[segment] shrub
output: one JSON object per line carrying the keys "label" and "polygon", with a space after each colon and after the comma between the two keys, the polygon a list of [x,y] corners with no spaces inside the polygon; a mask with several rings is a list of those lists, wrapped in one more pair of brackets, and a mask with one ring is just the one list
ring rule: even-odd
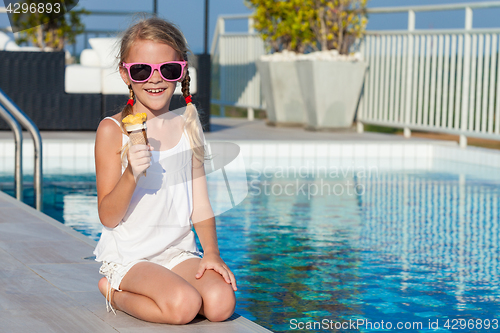
{"label": "shrub", "polygon": [[315,37],[313,31],[309,25],[309,21],[305,15],[304,4],[304,0],[292,0],[288,1],[276,0],[244,0],[247,7],[256,9],[253,16],[254,22],[254,27],[261,35],[269,52],[269,47],[274,52],[286,50],[303,54],[307,46],[314,42]]}
{"label": "shrub", "polygon": [[259,32],[266,43],[274,51],[287,50],[302,53],[309,49],[322,51],[336,49],[341,54],[348,54],[353,43],[364,35],[367,20],[366,15],[367,0],[293,0],[289,1],[277,0],[244,0],[247,7],[256,9],[253,15],[255,29]]}
{"label": "shrub", "polygon": [[[30,42],[34,45],[43,49],[48,48],[59,50],[63,50],[66,45],[74,44],[76,40],[76,36],[84,32],[85,27],[81,20],[81,15],[85,15],[91,13],[82,8],[77,10],[71,10],[64,15],[58,15],[54,12],[50,13],[42,12],[14,13],[12,15],[13,20],[17,27],[23,30],[19,32],[19,36],[15,39],[17,44],[25,44]],[[79,2],[75,0],[64,0],[65,8],[72,8]],[[31,0],[27,0],[22,3],[33,4],[37,4],[41,1]],[[52,3],[61,2],[60,0],[48,0],[43,3]]]}

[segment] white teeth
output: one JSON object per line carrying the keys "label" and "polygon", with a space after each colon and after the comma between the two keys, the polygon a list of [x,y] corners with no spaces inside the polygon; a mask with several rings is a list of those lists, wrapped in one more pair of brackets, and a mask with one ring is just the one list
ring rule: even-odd
{"label": "white teeth", "polygon": [[147,89],[148,92],[153,93],[158,93],[163,91],[166,89]]}

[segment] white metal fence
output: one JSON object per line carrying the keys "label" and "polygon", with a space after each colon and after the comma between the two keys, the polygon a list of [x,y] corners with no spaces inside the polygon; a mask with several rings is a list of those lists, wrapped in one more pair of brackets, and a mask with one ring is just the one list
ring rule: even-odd
{"label": "white metal fence", "polygon": [[[253,29],[253,22],[249,15],[232,15],[230,16],[219,16],[216,25],[211,47],[213,81],[212,90],[212,99],[210,103],[220,105],[221,111],[221,116],[224,116],[224,106],[235,106],[248,109],[248,120],[254,119],[254,108],[263,109],[266,107],[261,94],[260,77],[256,69],[255,62],[261,55],[265,54],[264,44],[261,38]],[[233,33],[225,31],[225,22],[228,20],[243,20],[248,20],[248,32],[243,32]]]}
{"label": "white metal fence", "polygon": [[[498,69],[499,61],[500,29],[472,29],[473,9],[500,7],[500,1],[482,3],[371,9],[372,14],[381,13],[408,12],[408,31],[368,31],[362,46],[363,55],[369,66],[365,79],[364,92],[358,113],[358,130],[362,131],[362,123],[404,128],[405,136],[409,137],[411,129],[460,134],[460,146],[466,146],[466,136],[494,139],[500,139],[500,73]],[[465,29],[455,30],[415,30],[415,11],[437,11],[465,9]]]}
{"label": "white metal fence", "polygon": [[[375,8],[367,10],[369,14],[408,12],[408,30],[369,31],[361,44],[361,50],[368,65],[363,92],[357,117],[359,131],[363,131],[363,123],[400,128],[404,128],[405,136],[409,137],[412,129],[456,134],[460,135],[460,145],[466,146],[466,136],[500,140],[500,50],[500,28],[490,29],[472,29],[473,9],[500,7],[500,1],[409,7]],[[260,78],[255,66],[255,60],[265,53],[262,41],[252,29],[252,21],[249,15],[219,16],[212,43],[211,53],[213,61],[213,104],[221,105],[221,115],[224,115],[224,106],[232,105],[249,109],[249,119],[253,119],[253,108],[265,109],[265,103],[260,92]],[[415,30],[415,12],[424,12],[454,10],[465,10],[465,28],[455,30]],[[248,19],[248,32],[236,33],[225,33],[225,20]]]}

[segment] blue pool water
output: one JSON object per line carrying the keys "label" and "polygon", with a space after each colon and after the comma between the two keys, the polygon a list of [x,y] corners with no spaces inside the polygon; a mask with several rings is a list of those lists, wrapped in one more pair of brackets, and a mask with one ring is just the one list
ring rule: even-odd
{"label": "blue pool water", "polygon": [[[236,275],[238,284],[236,312],[275,332],[296,331],[302,327],[315,331],[335,331],[335,325],[344,325],[344,331],[473,332],[494,331],[495,327],[500,328],[500,183],[497,170],[489,169],[479,174],[449,171],[381,171],[371,175],[284,175],[276,172],[268,174],[248,172],[249,195],[241,204],[217,217],[217,229],[221,255]],[[94,239],[98,239],[101,227],[97,219],[95,179],[92,175],[46,177],[45,202],[46,213]],[[347,325],[360,319],[367,320],[356,327]],[[397,329],[397,325],[406,325],[407,330]],[[3,178],[5,192],[10,191]]]}

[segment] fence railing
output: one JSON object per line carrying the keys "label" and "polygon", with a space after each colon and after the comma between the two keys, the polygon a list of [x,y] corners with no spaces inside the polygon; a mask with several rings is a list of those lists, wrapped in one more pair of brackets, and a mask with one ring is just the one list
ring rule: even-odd
{"label": "fence railing", "polygon": [[[212,96],[211,103],[220,106],[220,115],[225,116],[224,110],[225,106],[235,106],[248,109],[248,120],[254,120],[254,109],[265,109],[265,104],[261,93],[260,80],[260,76],[256,69],[255,62],[261,55],[265,54],[264,44],[261,38],[253,29],[253,21],[249,15],[232,15],[228,16],[219,16],[217,21],[211,46],[212,68]],[[228,20],[243,20],[248,20],[248,32],[243,32],[233,33],[225,31],[225,22]]]}
{"label": "fence railing", "polygon": [[[369,65],[365,78],[364,91],[358,112],[358,132],[363,130],[363,124],[370,124],[400,128],[404,129],[405,136],[409,137],[412,129],[460,135],[460,146],[467,146],[467,136],[500,140],[500,75],[499,64],[500,28],[490,29],[472,29],[473,9],[500,7],[500,1],[479,3],[439,5],[428,6],[370,9],[370,14],[408,12],[408,30],[400,31],[368,31],[361,47],[365,60]],[[465,20],[464,29],[444,30],[415,30],[415,12],[452,10],[465,9]]]}

